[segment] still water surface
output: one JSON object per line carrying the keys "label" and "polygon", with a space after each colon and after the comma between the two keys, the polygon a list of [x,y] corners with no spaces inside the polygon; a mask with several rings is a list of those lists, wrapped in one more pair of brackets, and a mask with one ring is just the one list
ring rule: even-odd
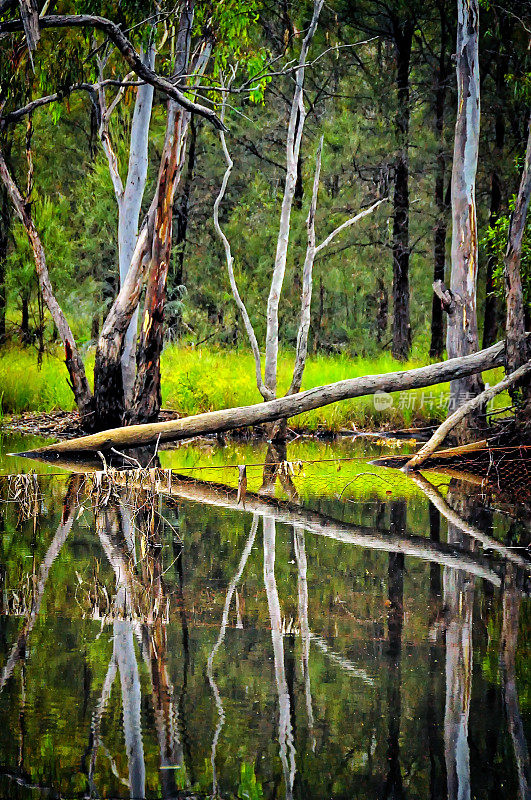
{"label": "still water surface", "polygon": [[[173,798],[184,797],[269,798],[529,798],[530,778],[527,742],[531,733],[529,568],[527,562],[528,522],[522,510],[493,501],[474,486],[446,475],[427,475],[429,485],[367,463],[384,450],[383,445],[351,442],[331,445],[295,442],[287,450],[292,467],[270,476],[261,498],[253,493],[265,482],[261,467],[248,467],[246,497],[237,499],[238,471],[221,466],[264,463],[266,446],[186,447],[160,453],[161,467],[203,479],[203,484],[169,478],[167,474],[115,482],[3,457],[1,472],[38,469],[36,480],[0,479],[0,798]],[[3,438],[3,452],[24,449],[37,443]]]}

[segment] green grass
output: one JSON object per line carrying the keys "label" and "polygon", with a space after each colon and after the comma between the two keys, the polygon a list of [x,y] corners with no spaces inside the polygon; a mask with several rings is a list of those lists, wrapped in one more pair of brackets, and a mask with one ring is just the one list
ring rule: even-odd
{"label": "green grass", "polygon": [[[187,415],[228,407],[247,405],[260,402],[261,398],[254,383],[254,367],[252,357],[245,351],[232,351],[215,348],[194,348],[171,345],[164,350],[162,362],[163,406]],[[393,394],[393,406],[380,411],[376,410],[373,396],[338,403],[300,415],[289,422],[293,429],[338,431],[342,428],[390,428],[405,427],[443,419],[447,416],[448,383],[426,389]],[[26,411],[44,412],[61,409],[73,409],[73,400],[60,350],[54,355],[46,355],[39,370],[35,352],[30,349],[9,348],[0,352],[0,408],[2,414],[17,414]],[[426,361],[412,360],[403,365],[386,354],[374,359],[354,359],[343,356],[317,356],[309,358],[304,377],[303,389],[354,377],[422,366]],[[279,396],[289,385],[294,354],[284,351],[279,358]],[[484,378],[493,384],[503,372],[499,369],[485,373]],[[496,399],[496,407],[507,405],[507,398],[502,395]],[[88,371],[90,379],[93,355],[88,355]]]}

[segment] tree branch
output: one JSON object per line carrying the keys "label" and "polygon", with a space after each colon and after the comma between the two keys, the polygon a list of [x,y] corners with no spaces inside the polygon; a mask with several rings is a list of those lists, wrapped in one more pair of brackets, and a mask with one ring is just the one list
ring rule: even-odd
{"label": "tree branch", "polygon": [[328,237],[320,244],[315,249],[316,255],[322,251],[338,234],[358,221],[371,213],[384,202],[386,202],[388,198],[382,198],[374,203],[370,206],[357,214],[343,223],[330,233]]}
{"label": "tree branch", "polygon": [[[165,77],[157,74],[144,63],[129,40],[118,25],[106,18],[94,15],[51,15],[42,17],[39,21],[40,29],[78,27],[83,28],[90,27],[100,30],[110,39],[120,52],[123,57],[140,78],[178,103],[187,110],[206,119],[219,130],[224,130],[223,124],[214,111],[191,100]],[[22,31],[22,23],[19,19],[0,23],[0,34]]]}
{"label": "tree branch", "polygon": [[[272,400],[275,395],[263,384],[260,354],[255,332],[244,302],[239,293],[233,269],[234,261],[229,242],[219,223],[219,207],[225,195],[227,184],[233,167],[233,163],[228,150],[224,132],[220,129],[220,139],[225,160],[227,165],[219,192],[214,204],[213,213],[214,225],[216,232],[224,247],[228,273],[231,288],[234,299],[242,317],[253,355],[255,364],[256,384],[264,400]],[[224,120],[226,101],[226,94],[222,101],[221,120]]]}

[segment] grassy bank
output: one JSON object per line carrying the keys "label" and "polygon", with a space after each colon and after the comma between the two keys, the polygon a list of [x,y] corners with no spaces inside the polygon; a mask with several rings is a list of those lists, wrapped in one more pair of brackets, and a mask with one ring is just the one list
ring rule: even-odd
{"label": "grassy bank", "polygon": [[[208,348],[195,349],[173,345],[165,349],[162,360],[163,406],[188,415],[222,408],[257,403],[261,398],[254,384],[254,368],[251,356],[247,352]],[[395,393],[385,408],[376,408],[373,396],[335,404],[303,414],[291,420],[291,428],[298,429],[338,431],[342,428],[361,427],[367,428],[404,427],[443,419],[447,414],[449,391],[448,383],[427,389]],[[40,369],[34,351],[14,348],[0,351],[0,403],[3,414],[17,414],[27,411],[46,412],[59,409],[68,410],[73,408],[72,394],[67,383],[67,373],[60,354],[46,356]],[[418,360],[400,363],[385,354],[375,359],[354,359],[343,356],[322,356],[310,357],[306,368],[303,389],[354,377],[416,367],[428,362]],[[281,354],[279,362],[279,395],[289,384],[294,355],[288,352]],[[500,369],[485,373],[485,379],[492,383],[502,374]],[[500,395],[496,401],[497,408],[506,405],[507,399]],[[89,354],[87,361],[89,374],[94,357]]]}

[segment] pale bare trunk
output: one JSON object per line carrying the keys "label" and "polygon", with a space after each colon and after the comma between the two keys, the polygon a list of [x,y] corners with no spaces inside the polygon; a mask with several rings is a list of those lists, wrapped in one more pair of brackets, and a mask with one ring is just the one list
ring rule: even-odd
{"label": "pale bare trunk", "polygon": [[302,649],[301,657],[302,667],[302,673],[304,678],[307,719],[312,751],[315,751],[316,743],[314,728],[314,719],[312,701],[310,671],[309,665],[311,632],[309,623],[308,604],[307,562],[305,548],[305,533],[302,527],[293,525],[294,545],[298,571],[298,610]]}
{"label": "pale bare trunk", "polygon": [[[141,207],[147,177],[148,159],[148,145],[153,96],[153,87],[147,84],[138,87],[131,127],[128,171],[122,199],[118,207],[118,237],[120,285],[123,286],[131,263],[138,236]],[[136,339],[138,323],[138,308],[137,306],[125,336],[122,358],[122,369],[125,405],[127,409],[131,400],[135,373]],[[155,62],[155,50],[152,46],[146,51],[145,61],[152,70]]]}
{"label": "pale bare trunk", "polygon": [[[451,290],[458,303],[456,311],[448,317],[447,338],[447,350],[449,358],[467,355],[478,349],[478,338],[476,304],[476,292],[478,261],[478,248],[475,191],[479,138],[480,110],[480,92],[478,47],[479,29],[479,9],[478,0],[457,0],[458,15],[457,38],[457,63],[458,107],[455,134],[452,177],[452,245]],[[451,402],[454,408],[465,399],[481,392],[481,383],[477,376],[451,381]],[[469,420],[467,425],[462,424],[458,437],[461,444],[469,439],[473,421]]]}
{"label": "pale bare trunk", "polygon": [[295,88],[292,101],[286,144],[286,177],[281,211],[276,254],[267,307],[267,322],[264,379],[266,386],[275,397],[276,395],[278,348],[278,310],[285,272],[289,240],[291,213],[297,179],[297,166],[306,113],[304,105],[303,92],[306,59],[309,47],[313,38],[324,0],[315,0],[312,19],[302,45],[295,80]]}
{"label": "pale bare trunk", "polygon": [[[472,681],[472,659],[473,655],[472,624],[474,585],[472,576],[463,571],[445,568],[443,575],[444,601],[449,618],[446,630],[446,694],[444,731],[448,800],[470,800],[470,755],[468,741],[468,727]],[[448,542],[467,546],[467,538],[450,523],[448,527]],[[467,501],[461,499],[455,494],[456,501],[462,505],[457,509],[461,516],[465,514]]]}
{"label": "pale bare trunk", "polygon": [[224,640],[229,616],[230,606],[255,541],[260,515],[254,514],[250,532],[236,572],[228,587],[224,606],[219,634],[207,662],[207,675],[214,697],[218,714],[218,720],[214,734],[211,751],[211,761],[213,778],[212,789],[213,796],[217,795],[217,784],[216,755],[217,745],[225,719],[225,714],[221,697],[214,675],[214,658]]}

